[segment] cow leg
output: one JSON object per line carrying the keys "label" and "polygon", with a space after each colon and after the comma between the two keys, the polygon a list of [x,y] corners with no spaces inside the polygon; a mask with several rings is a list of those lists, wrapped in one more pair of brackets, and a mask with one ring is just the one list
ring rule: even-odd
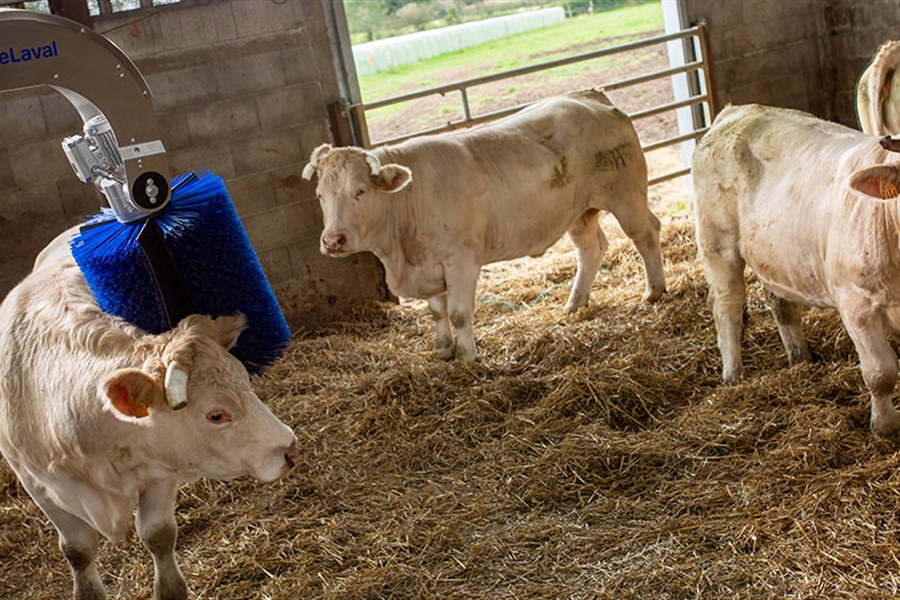
{"label": "cow leg", "polygon": [[33,482],[30,477],[19,477],[31,496],[57,529],[59,536],[59,546],[69,564],[73,577],[73,596],[75,600],[103,600],[107,598],[95,561],[99,545],[99,534],[88,523],[58,507],[41,493],[43,487],[38,483]]}
{"label": "cow leg", "polygon": [[74,579],[73,594],[74,600],[103,600],[107,598],[96,564],[96,557],[99,546],[99,535],[92,527],[77,517],[58,510],[52,513],[44,509],[58,530],[60,537],[59,545],[70,566]]}
{"label": "cow leg", "polygon": [[428,305],[436,327],[436,336],[433,354],[436,358],[443,359],[448,359],[452,357],[454,340],[451,328],[447,304],[448,304],[446,292],[428,299]]}
{"label": "cow leg", "polygon": [[811,356],[803,330],[802,323],[802,315],[803,309],[802,305],[783,299],[766,288],[765,295],[770,308],[775,316],[781,339],[785,348],[789,364],[793,365],[811,360]]}
{"label": "cow leg", "polygon": [[642,258],[645,274],[646,285],[643,300],[647,302],[654,302],[659,299],[666,290],[660,242],[660,221],[646,206],[646,197],[641,197],[639,202],[634,202],[624,207],[612,206],[611,210],[622,228],[623,232],[631,239]]}
{"label": "cow leg", "polygon": [[707,240],[701,223],[698,223],[697,231],[698,245],[707,280],[709,284],[713,313],[717,334],[717,341],[723,363],[722,370],[724,384],[731,385],[735,383],[742,377],[741,341],[743,326],[743,310],[746,293],[746,285],[744,277],[745,262],[738,249],[736,241],[724,235],[711,240]]}
{"label": "cow leg", "polygon": [[898,373],[897,358],[889,342],[883,318],[869,311],[858,309],[845,310],[842,306],[840,313],[846,328],[856,347],[864,380],[871,396],[871,405],[870,426],[874,433],[893,442],[900,442],[900,420],[893,404],[892,397]]}
{"label": "cow leg", "polygon": [[608,242],[600,227],[596,211],[589,211],[580,216],[569,229],[568,234],[576,249],[577,269],[572,288],[565,308],[566,312],[574,312],[588,303],[592,286],[599,268],[602,255],[608,247]]}
{"label": "cow leg", "polygon": [[141,492],[136,518],[137,532],[144,545],[151,553],[154,563],[154,600],[184,600],[188,598],[187,584],[175,560],[174,552],[177,535],[177,527],[174,514],[176,483],[171,481],[157,481]]}
{"label": "cow leg", "polygon": [[456,355],[457,359],[469,363],[474,362],[477,356],[473,325],[475,296],[480,269],[476,261],[472,260],[460,265],[445,265],[444,269],[447,288],[447,303],[450,321],[456,329],[457,338]]}

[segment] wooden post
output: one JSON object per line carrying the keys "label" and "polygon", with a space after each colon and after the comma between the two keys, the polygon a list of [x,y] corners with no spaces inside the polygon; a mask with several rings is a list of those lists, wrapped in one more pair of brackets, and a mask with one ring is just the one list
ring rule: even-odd
{"label": "wooden post", "polygon": [[87,0],[49,0],[49,6],[51,14],[67,18],[77,22],[89,28],[93,29],[92,19],[90,15]]}
{"label": "wooden post", "polygon": [[352,130],[348,114],[341,101],[330,103],[327,107],[331,130],[334,140],[336,146],[349,146],[354,145]]}

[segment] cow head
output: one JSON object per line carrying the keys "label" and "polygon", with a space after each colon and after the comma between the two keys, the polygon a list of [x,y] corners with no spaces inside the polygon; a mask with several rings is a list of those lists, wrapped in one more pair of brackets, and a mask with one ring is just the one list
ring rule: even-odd
{"label": "cow head", "polygon": [[[279,421],[252,391],[248,374],[242,363],[228,352],[245,326],[243,316],[212,318],[193,314],[182,320],[175,329],[156,337],[154,349],[142,368],[126,368],[115,371],[101,382],[100,391],[105,407],[121,420],[141,428],[135,435],[149,440],[154,460],[187,480],[203,477],[225,480],[248,474],[263,481],[272,481],[286,474],[297,458],[296,438],[288,427]],[[176,411],[167,397],[172,392],[166,387],[179,389],[181,409]]]}
{"label": "cow head", "polygon": [[320,249],[323,254],[334,256],[342,256],[368,249],[363,246],[367,233],[377,220],[376,216],[385,209],[377,204],[383,193],[395,193],[407,187],[413,179],[409,168],[398,164],[383,164],[375,154],[358,148],[351,147],[333,148],[325,143],[314,150],[302,174],[305,179],[311,180],[314,174],[318,177],[316,191],[323,213],[324,227],[320,240]]}
{"label": "cow head", "polygon": [[900,195],[900,165],[884,164],[859,170],[852,174],[848,183],[851,188],[872,197],[879,199],[892,199]]}

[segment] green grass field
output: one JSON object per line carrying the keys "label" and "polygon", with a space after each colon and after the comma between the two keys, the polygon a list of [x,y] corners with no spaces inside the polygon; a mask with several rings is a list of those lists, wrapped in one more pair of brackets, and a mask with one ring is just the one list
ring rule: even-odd
{"label": "green grass field", "polygon": [[[663,30],[663,20],[660,0],[569,19],[561,24],[524,33],[408,65],[401,66],[394,70],[360,78],[359,83],[364,102],[369,102],[454,81],[513,69],[573,54],[572,47],[579,47],[578,52],[585,52],[623,43],[632,38],[646,37],[647,32]],[[445,79],[447,73],[466,73],[463,77]],[[578,65],[559,69],[563,75],[565,69],[581,69]]]}

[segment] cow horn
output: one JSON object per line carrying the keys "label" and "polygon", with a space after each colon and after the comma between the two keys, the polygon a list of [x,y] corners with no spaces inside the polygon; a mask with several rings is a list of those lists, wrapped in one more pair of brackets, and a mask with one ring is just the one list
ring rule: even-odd
{"label": "cow horn", "polygon": [[380,173],[381,169],[381,165],[380,161],[377,156],[369,152],[366,152],[366,162],[368,163],[372,175],[376,176]]}
{"label": "cow horn", "polygon": [[315,165],[311,162],[304,167],[302,174],[303,179],[308,181],[312,179],[312,177],[316,171]]}
{"label": "cow horn", "polygon": [[168,365],[165,378],[165,391],[167,402],[173,410],[178,410],[185,407],[187,403],[187,394],[188,372],[177,362],[173,361]]}

